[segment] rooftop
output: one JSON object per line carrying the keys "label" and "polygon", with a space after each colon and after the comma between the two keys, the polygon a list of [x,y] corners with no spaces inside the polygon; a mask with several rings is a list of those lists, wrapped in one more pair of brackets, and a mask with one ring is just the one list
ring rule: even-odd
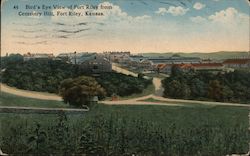
{"label": "rooftop", "polygon": [[250,63],[250,59],[248,58],[244,59],[228,59],[223,62],[223,64],[245,64]]}

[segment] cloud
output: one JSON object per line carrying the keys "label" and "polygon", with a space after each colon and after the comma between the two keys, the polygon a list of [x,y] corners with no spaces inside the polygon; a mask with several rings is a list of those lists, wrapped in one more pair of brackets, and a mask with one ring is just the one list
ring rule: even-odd
{"label": "cloud", "polygon": [[133,18],[137,21],[146,20],[151,18],[151,16],[145,15],[141,16],[138,16]]}
{"label": "cloud", "polygon": [[[56,15],[58,11],[61,12],[73,12],[82,14],[82,16],[78,17],[72,17],[64,16],[66,17],[54,16],[53,15],[52,20],[62,24],[69,23],[78,23],[83,21],[87,23],[89,22],[102,21],[110,21],[108,20],[117,21],[124,21],[137,22],[150,19],[152,17],[148,15],[136,16],[131,16],[126,12],[121,9],[120,6],[114,4],[109,2],[103,2],[99,4],[98,3],[98,8],[101,8],[101,6],[108,6],[112,8],[113,9],[105,9],[99,10],[101,9],[93,10],[95,9],[87,10],[83,10],[92,13],[90,12],[94,12],[98,11],[103,13],[105,15],[103,16],[85,16],[82,9],[67,9],[69,8],[61,9],[55,9],[51,11]],[[83,6],[85,5],[80,5]]]}
{"label": "cloud", "polygon": [[197,17],[190,17],[190,20],[195,23],[202,23],[206,21],[206,18],[199,16],[195,16]]}
{"label": "cloud", "polygon": [[156,11],[155,12],[156,14],[165,15],[163,14],[167,13],[167,9],[165,8],[160,8]]}
{"label": "cloud", "polygon": [[[55,9],[51,11],[56,15],[58,11],[64,13],[73,12],[81,14],[83,16],[52,16],[51,21],[54,28],[53,31],[54,34],[60,33],[54,37],[66,39],[86,37],[86,35],[92,35],[94,39],[96,35],[97,30],[100,34],[104,34],[107,32],[113,32],[114,29],[122,30],[126,29],[130,29],[134,30],[133,27],[139,27],[139,25],[143,25],[146,23],[151,22],[151,16],[147,15],[134,16],[130,15],[119,6],[109,2],[103,2],[98,4],[98,8],[101,8],[101,6],[107,6],[113,9],[96,9],[98,10],[90,9],[71,9],[67,8],[61,9]],[[104,16],[85,16],[85,10],[91,13],[98,12],[102,12]],[[118,31],[115,33],[122,33],[126,31]],[[83,5],[79,5],[85,8],[87,8]]]}
{"label": "cloud", "polygon": [[234,8],[230,7],[225,10],[222,10],[218,12],[215,12],[215,14],[209,16],[208,19],[212,21],[213,22],[219,23],[223,23],[230,24],[239,22],[241,23],[248,22],[249,20],[249,16],[246,14],[239,12]]}
{"label": "cloud", "polygon": [[166,13],[172,14],[174,16],[178,16],[185,15],[188,10],[189,12],[189,8],[184,8],[180,6],[174,7],[176,6],[170,6],[168,9],[164,8],[160,8],[156,11],[154,12],[157,14],[164,15]]}
{"label": "cloud", "polygon": [[196,2],[193,6],[194,9],[199,10],[203,9],[206,5],[198,2]]}
{"label": "cloud", "polygon": [[207,17],[196,16],[194,17],[190,17],[190,20],[195,23],[201,23],[210,22],[211,24],[213,23],[217,25],[220,24],[229,27],[235,25],[236,27],[240,25],[249,25],[249,15],[245,14],[241,12],[240,12],[234,8],[231,7],[227,8],[227,9],[216,12],[213,14]]}

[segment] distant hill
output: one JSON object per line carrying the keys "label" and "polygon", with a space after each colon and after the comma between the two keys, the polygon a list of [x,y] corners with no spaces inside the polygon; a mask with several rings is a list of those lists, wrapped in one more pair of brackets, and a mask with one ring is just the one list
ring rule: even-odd
{"label": "distant hill", "polygon": [[148,57],[170,57],[175,54],[177,54],[184,57],[199,57],[203,59],[213,59],[220,60],[232,58],[243,58],[250,57],[249,53],[247,52],[232,52],[223,51],[219,52],[205,53],[193,52],[195,53],[171,53],[173,52],[165,53],[142,53],[143,56]]}

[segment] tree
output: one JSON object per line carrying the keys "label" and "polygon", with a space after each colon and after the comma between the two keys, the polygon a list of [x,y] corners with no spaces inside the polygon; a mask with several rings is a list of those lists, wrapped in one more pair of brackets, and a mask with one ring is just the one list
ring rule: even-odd
{"label": "tree", "polygon": [[208,97],[217,101],[221,101],[223,97],[223,88],[219,81],[217,80],[213,80],[209,82],[208,91]]}
{"label": "tree", "polygon": [[231,101],[232,97],[233,99],[234,92],[231,90],[232,89],[227,86],[223,86],[223,100],[226,101],[224,100],[229,101]]}
{"label": "tree", "polygon": [[9,64],[13,64],[23,62],[23,56],[20,54],[10,54],[9,56],[1,57],[1,61],[0,59],[1,63],[1,68],[7,68],[5,67]]}
{"label": "tree", "polygon": [[78,107],[86,106],[90,106],[91,102],[94,97],[94,96],[98,96],[100,98],[104,97],[106,94],[105,90],[100,86],[94,78],[85,76],[83,76],[73,79],[67,79],[63,81],[62,82],[59,89],[59,93],[63,98],[64,102]]}
{"label": "tree", "polygon": [[182,75],[182,71],[181,70],[178,66],[179,65],[173,65],[171,69],[171,76],[175,77],[180,76]]}
{"label": "tree", "polygon": [[197,78],[196,78],[192,80],[191,83],[191,91],[192,97],[196,98],[199,97],[204,97],[206,93],[206,86],[204,82]]}
{"label": "tree", "polygon": [[164,94],[167,98],[167,96],[175,98],[187,98],[189,97],[191,92],[189,86],[184,83],[182,83],[177,80],[174,80],[172,81],[167,85],[166,86],[163,84],[165,87]]}

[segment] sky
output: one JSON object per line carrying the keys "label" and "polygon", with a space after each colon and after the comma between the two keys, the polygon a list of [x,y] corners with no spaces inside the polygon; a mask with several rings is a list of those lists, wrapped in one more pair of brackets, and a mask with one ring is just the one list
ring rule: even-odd
{"label": "sky", "polygon": [[[155,52],[205,52],[228,51],[249,51],[250,47],[250,30],[249,26],[250,3],[246,0],[111,0],[107,1],[103,0],[2,0],[1,5],[1,55],[8,53],[19,53],[23,54],[28,52],[35,53],[45,53],[80,52],[126,51],[134,53]],[[89,13],[102,13],[104,16],[86,16],[85,11]],[[27,13],[42,13],[42,16],[23,16]],[[43,16],[44,11],[52,12],[55,16]],[[79,14],[82,16],[69,16],[69,12]],[[59,5],[66,8],[54,8],[54,5]],[[26,8],[27,5],[36,7],[34,8]],[[107,8],[102,10],[101,5]],[[71,8],[71,6],[76,6],[79,8]],[[86,8],[89,4],[92,8]],[[98,7],[98,10],[93,8]]]}

